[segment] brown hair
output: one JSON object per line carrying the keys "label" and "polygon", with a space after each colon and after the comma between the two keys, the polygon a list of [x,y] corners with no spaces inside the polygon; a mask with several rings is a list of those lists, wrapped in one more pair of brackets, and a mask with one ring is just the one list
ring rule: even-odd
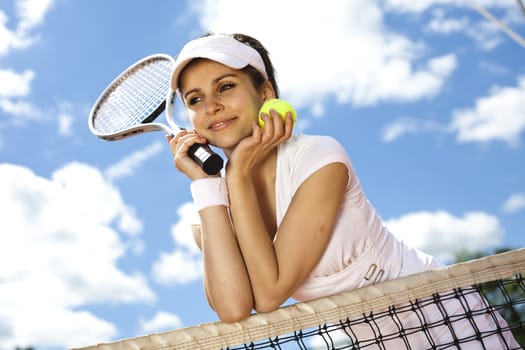
{"label": "brown hair", "polygon": [[[245,34],[237,33],[229,35],[238,41],[246,45],[251,47],[257,51],[261,57],[265,66],[266,73],[268,77],[268,81],[273,85],[277,99],[279,96],[279,90],[276,79],[276,73],[272,63],[270,57],[268,50],[264,47],[260,41],[252,37]],[[250,65],[241,70],[247,73],[250,77],[256,89],[260,88],[266,79],[261,72],[254,67]],[[209,32],[202,36],[203,37],[212,35],[215,33]]]}
{"label": "brown hair", "polygon": [[[268,50],[263,46],[261,42],[254,38],[244,34],[236,33],[231,35],[235,39],[251,47],[257,51],[261,57],[264,63],[268,79],[274,88],[277,97],[279,97],[279,90],[276,79],[275,75],[275,70],[271,61]],[[249,66],[244,69],[251,77],[254,84],[256,88],[260,87],[264,83],[265,79],[264,77],[256,68]]]}

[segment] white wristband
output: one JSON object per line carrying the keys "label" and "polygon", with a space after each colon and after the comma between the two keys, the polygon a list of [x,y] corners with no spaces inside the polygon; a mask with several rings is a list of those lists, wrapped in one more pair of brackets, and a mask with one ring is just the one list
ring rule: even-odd
{"label": "white wristband", "polygon": [[222,205],[229,207],[228,191],[225,178],[221,177],[215,177],[213,178],[208,178],[195,180],[191,183],[190,188],[194,204],[198,211],[211,206]]}

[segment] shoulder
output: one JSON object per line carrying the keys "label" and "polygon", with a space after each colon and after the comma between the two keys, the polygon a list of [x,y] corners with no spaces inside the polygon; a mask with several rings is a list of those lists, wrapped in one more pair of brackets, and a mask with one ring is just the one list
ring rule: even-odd
{"label": "shoulder", "polygon": [[304,145],[312,143],[328,143],[326,144],[335,143],[340,143],[336,139],[330,136],[326,135],[301,134],[295,134],[283,145]]}
{"label": "shoulder", "polygon": [[288,158],[292,162],[304,162],[317,164],[335,162],[349,163],[347,153],[343,146],[334,137],[323,135],[318,135],[296,134],[279,148],[279,155]]}
{"label": "shoulder", "polygon": [[307,179],[307,178],[318,170],[331,163],[343,163],[350,171],[351,165],[344,147],[334,138],[329,136],[299,134],[294,136],[284,144],[280,146],[278,156],[278,173],[288,179],[297,187]]}

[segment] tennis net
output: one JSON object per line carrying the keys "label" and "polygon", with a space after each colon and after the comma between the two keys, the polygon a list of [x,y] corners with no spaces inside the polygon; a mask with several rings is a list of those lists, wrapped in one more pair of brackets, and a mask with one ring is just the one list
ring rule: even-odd
{"label": "tennis net", "polygon": [[[269,313],[256,314],[243,321],[230,324],[217,322],[86,347],[77,350],[112,350],[135,349],[147,350],[190,349],[335,349],[519,349],[525,346],[525,283],[523,277],[525,270],[525,248],[511,251],[453,265],[331,296],[286,306]],[[452,308],[461,311],[450,314],[446,311]]]}

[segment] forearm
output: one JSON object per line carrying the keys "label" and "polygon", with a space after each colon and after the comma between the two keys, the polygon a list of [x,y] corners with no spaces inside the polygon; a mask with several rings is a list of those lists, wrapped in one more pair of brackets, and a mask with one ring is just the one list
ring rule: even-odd
{"label": "forearm", "polygon": [[[261,207],[258,200],[262,194],[257,192],[257,188],[249,177],[231,176],[227,178],[230,195],[231,213],[239,246],[244,259],[253,290],[256,311],[269,311],[275,309],[288,299],[318,263],[326,249],[335,225],[348,179],[347,167],[340,163],[332,163],[320,169],[308,177],[296,192],[278,228],[265,227]],[[267,232],[273,229],[277,232]],[[325,186],[328,182],[332,186]]]}
{"label": "forearm", "polygon": [[254,304],[250,282],[232,227],[227,208],[223,206],[211,206],[200,211],[202,237],[202,246],[204,270],[204,282],[209,302],[218,314],[221,320],[225,322],[234,322],[245,318],[250,314]]}
{"label": "forearm", "polygon": [[254,297],[255,308],[259,311],[268,311],[277,307],[288,298],[289,292],[286,287],[280,284],[280,277],[278,257],[275,252],[272,238],[276,232],[268,232],[263,220],[254,184],[249,178],[245,177],[228,178],[228,184],[232,217],[234,223],[237,240],[243,256],[251,283]]}
{"label": "forearm", "polygon": [[229,202],[225,178],[215,177],[192,181],[191,190],[194,204],[199,213],[201,221],[199,239],[203,255],[204,275],[203,273],[205,290],[210,304],[217,313],[222,321],[229,322],[237,321],[247,317],[253,308],[253,298],[249,278],[234,233],[228,210]]}

